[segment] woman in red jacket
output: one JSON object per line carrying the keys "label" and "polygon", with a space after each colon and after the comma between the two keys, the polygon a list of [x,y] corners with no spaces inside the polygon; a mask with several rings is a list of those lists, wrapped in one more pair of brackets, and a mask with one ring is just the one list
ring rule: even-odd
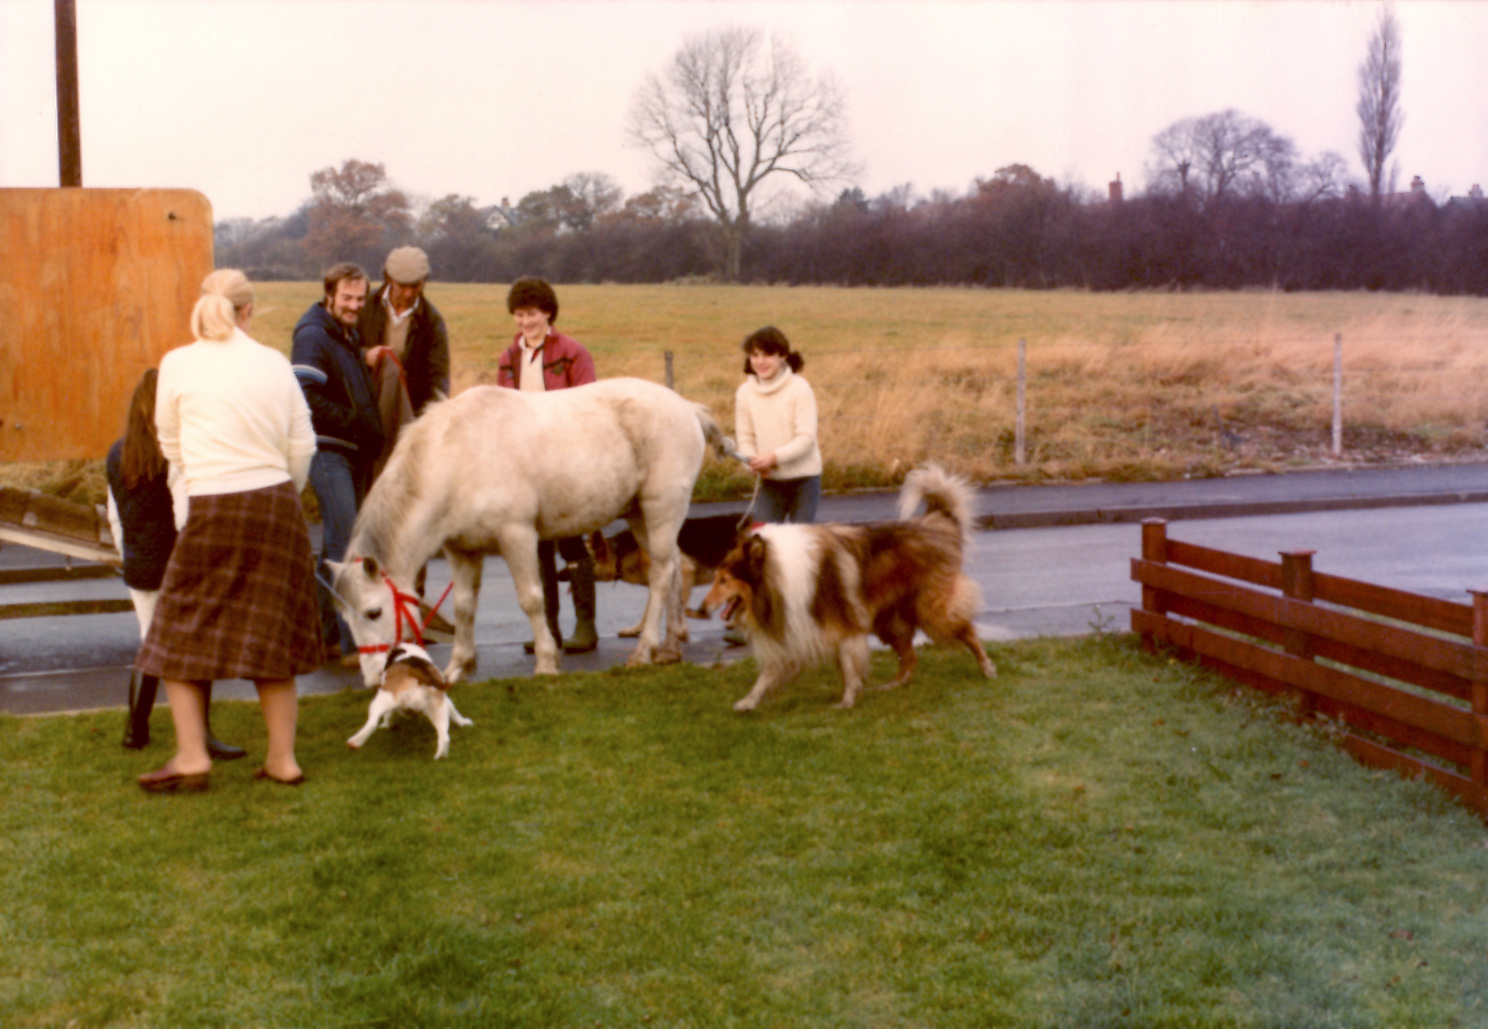
{"label": "woman in red jacket", "polygon": [[[498,364],[498,385],[523,391],[540,392],[578,386],[597,381],[592,356],[579,342],[553,329],[559,310],[556,294],[551,285],[541,278],[529,276],[518,279],[510,289],[506,303],[519,331]],[[558,628],[559,596],[554,541],[544,540],[538,544],[539,567],[543,586],[546,619],[551,633],[566,653],[581,653],[596,650],[594,565],[581,536],[556,540],[556,549],[568,561],[577,622],[574,633],[565,642]],[[529,641],[525,648],[531,653],[535,645]]]}

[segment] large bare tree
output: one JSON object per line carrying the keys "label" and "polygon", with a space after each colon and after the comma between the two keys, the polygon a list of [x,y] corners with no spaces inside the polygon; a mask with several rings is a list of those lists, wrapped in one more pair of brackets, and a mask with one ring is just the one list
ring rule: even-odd
{"label": "large bare tree", "polygon": [[763,183],[777,177],[793,179],[817,191],[856,172],[850,161],[843,97],[829,75],[813,76],[795,49],[755,29],[733,27],[693,36],[675,54],[663,75],[649,74],[632,101],[628,135],[661,163],[663,180],[679,183],[695,191],[720,227],[724,244],[724,275],[732,281],[740,277],[743,245]]}
{"label": "large bare tree", "polygon": [[1359,98],[1356,108],[1360,121],[1359,153],[1369,180],[1371,196],[1379,197],[1383,189],[1385,163],[1395,148],[1404,117],[1399,107],[1402,73],[1400,29],[1392,10],[1388,6],[1382,11],[1374,33],[1371,37],[1366,57],[1359,69]]}

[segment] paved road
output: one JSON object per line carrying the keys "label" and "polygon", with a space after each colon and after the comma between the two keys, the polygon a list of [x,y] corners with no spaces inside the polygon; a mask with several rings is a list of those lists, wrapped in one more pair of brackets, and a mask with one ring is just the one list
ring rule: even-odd
{"label": "paved road", "polygon": [[[1173,537],[1272,559],[1281,549],[1314,548],[1318,570],[1462,601],[1469,588],[1488,587],[1488,548],[1478,543],[1478,529],[1488,517],[1488,465],[1308,472],[1167,483],[989,487],[978,492],[978,510],[984,527],[967,567],[987,595],[978,623],[986,640],[1085,633],[1099,627],[1125,629],[1140,592],[1129,579],[1129,561],[1138,554],[1141,517],[1169,516]],[[133,614],[7,620],[0,629],[0,711],[23,714],[122,706],[125,682],[138,640]],[[527,676],[532,661],[520,648],[528,633],[503,562],[492,558],[487,565],[476,630],[481,676]],[[565,657],[565,670],[598,670],[623,661],[631,645],[614,634],[637,619],[644,605],[644,590],[620,583],[599,586],[601,648],[595,654]],[[893,517],[894,496],[876,493],[824,498],[822,519],[857,521]],[[717,623],[693,621],[687,659],[697,663],[733,660],[746,652],[724,646]],[[349,688],[359,681],[357,673],[332,667],[300,679],[302,693],[313,694]],[[62,599],[56,583],[0,588],[0,603]],[[120,580],[108,579],[60,586],[67,598],[126,596]],[[8,545],[0,553],[0,568],[55,563],[55,556]],[[219,685],[216,696],[251,698],[252,685],[239,681]],[[448,577],[441,560],[431,564],[430,587],[441,591]],[[697,514],[743,511],[741,504],[698,505]],[[447,657],[447,648],[434,647],[436,659]],[[573,623],[565,605],[564,625]]]}

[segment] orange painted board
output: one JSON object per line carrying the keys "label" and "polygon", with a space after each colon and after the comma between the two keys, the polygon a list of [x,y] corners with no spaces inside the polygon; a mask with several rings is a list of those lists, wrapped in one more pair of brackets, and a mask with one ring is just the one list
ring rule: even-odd
{"label": "orange painted board", "polygon": [[189,317],[203,279],[213,269],[213,227],[210,203],[198,191],[165,189],[0,189],[0,366],[0,462],[101,458],[123,431],[129,399],[141,374],[171,349],[189,341]]}

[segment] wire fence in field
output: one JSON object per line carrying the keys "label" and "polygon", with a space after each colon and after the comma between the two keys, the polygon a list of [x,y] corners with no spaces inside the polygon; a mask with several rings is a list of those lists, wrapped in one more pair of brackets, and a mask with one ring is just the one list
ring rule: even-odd
{"label": "wire fence in field", "polygon": [[[1156,445],[1178,426],[1189,436],[1211,432],[1215,443],[1235,449],[1241,432],[1266,431],[1269,418],[1280,428],[1304,426],[1326,432],[1328,453],[1342,459],[1350,430],[1378,430],[1466,438],[1480,433],[1486,411],[1481,383],[1488,372],[1488,348],[1471,333],[1388,335],[1310,335],[1098,342],[1071,340],[994,342],[812,349],[809,375],[824,417],[853,423],[881,415],[884,395],[895,393],[918,397],[901,402],[918,413],[905,420],[901,436],[970,417],[983,420],[979,440],[1004,450],[1013,466],[1026,466],[1037,449],[1032,443],[1079,424],[1087,439],[1105,435],[1110,445]],[[667,382],[673,384],[673,354],[666,352]]]}

